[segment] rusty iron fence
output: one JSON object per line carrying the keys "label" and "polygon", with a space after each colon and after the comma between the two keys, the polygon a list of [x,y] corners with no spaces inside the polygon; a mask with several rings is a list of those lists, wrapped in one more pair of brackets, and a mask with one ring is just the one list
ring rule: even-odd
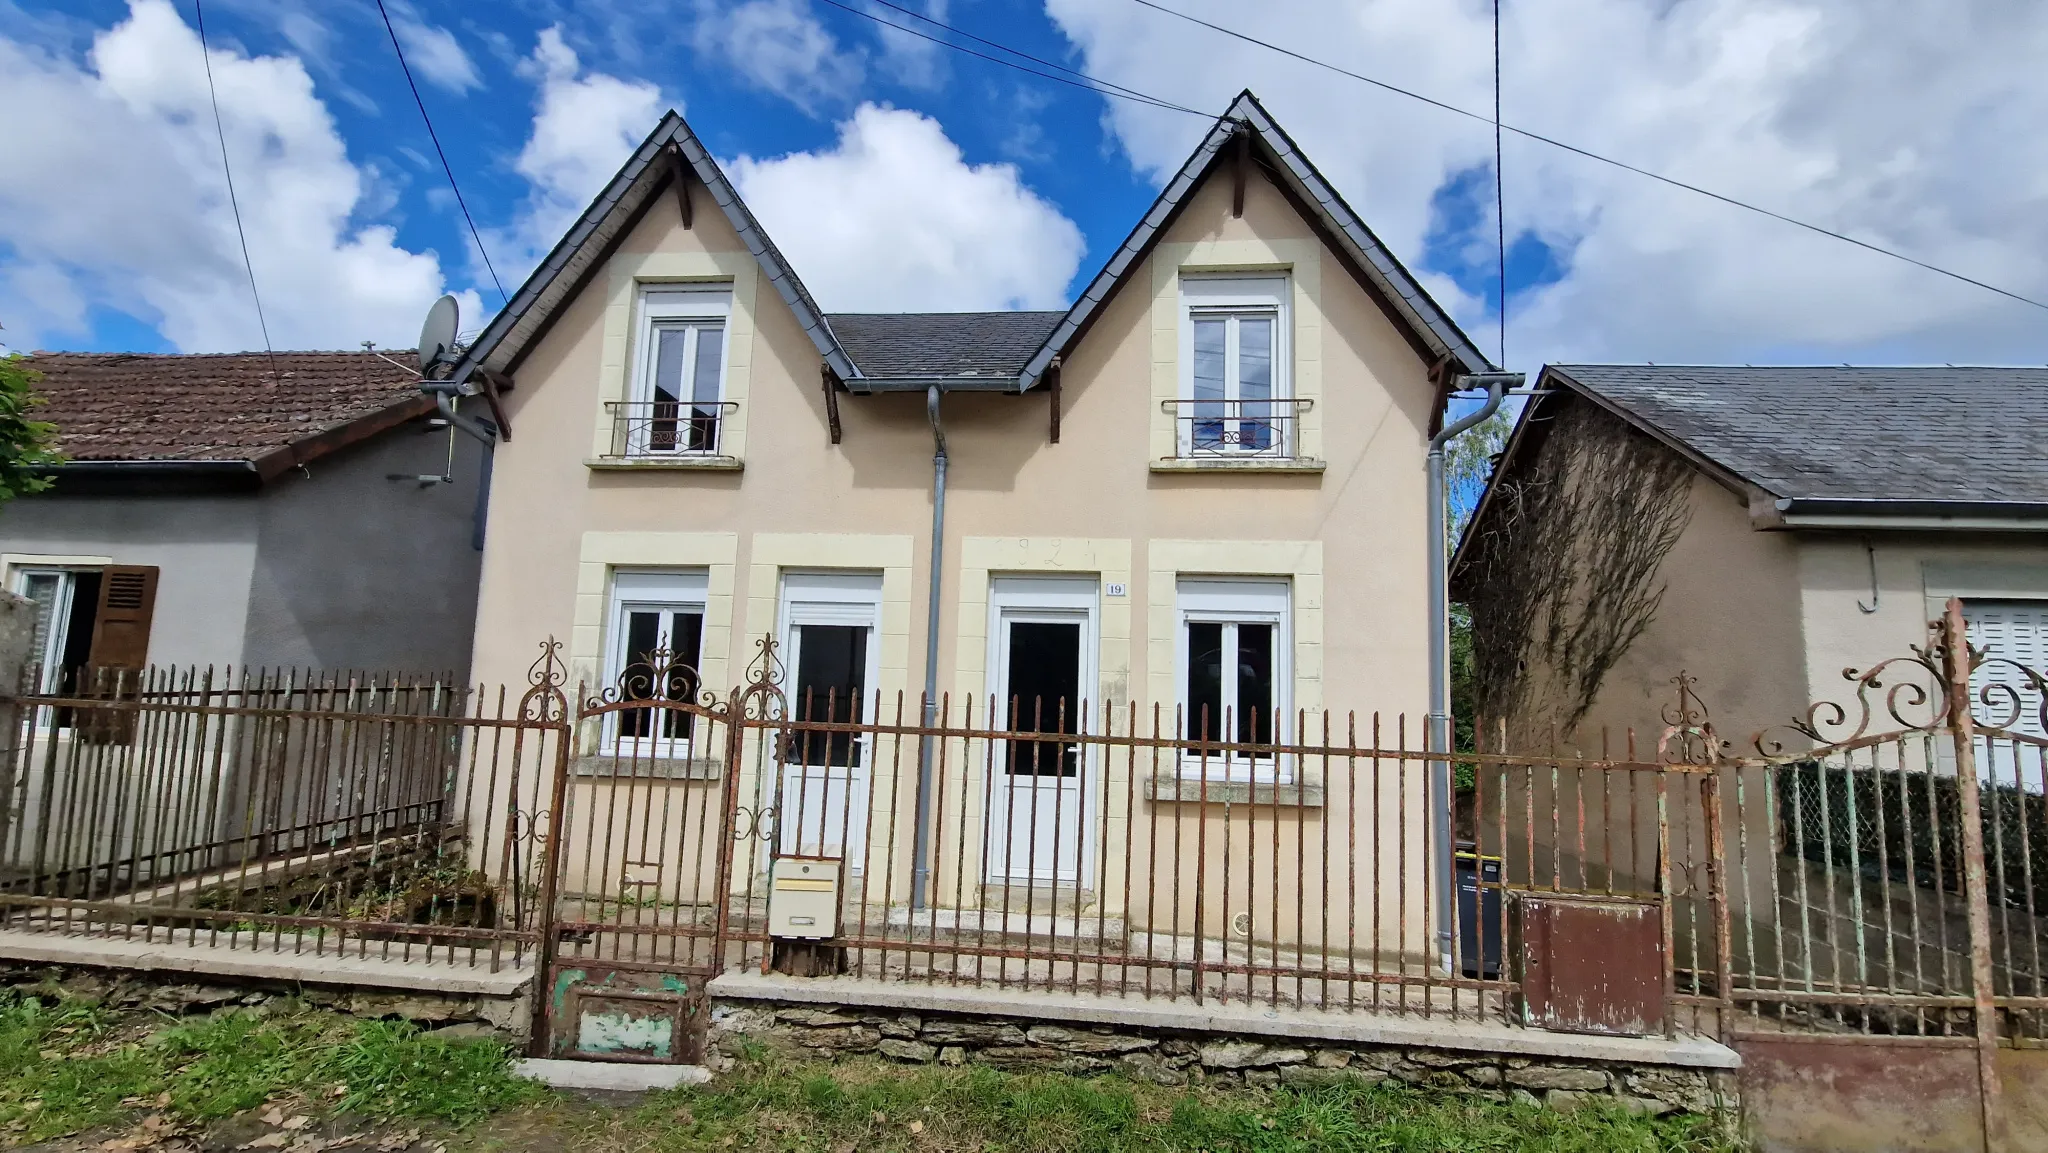
{"label": "rusty iron fence", "polygon": [[[2044,795],[2048,680],[1969,646],[1955,605],[1928,647],[1851,677],[1853,701],[1807,706],[1790,729],[1725,741],[1685,677],[1662,729],[1530,752],[1492,734],[1471,751],[1428,750],[1411,720],[1370,714],[1194,715],[1128,703],[940,699],[926,724],[922,700],[791,693],[772,638],[762,640],[745,686],[718,692],[668,652],[647,653],[611,685],[571,690],[552,641],[517,696],[418,678],[301,674],[125,673],[86,692],[17,696],[0,843],[0,929],[537,968],[550,995],[671,1014],[684,1036],[707,981],[725,971],[769,971],[1037,993],[1555,1026],[1541,1002],[1583,975],[1642,996],[1591,1029],[1976,1048],[1989,1119],[1998,1091],[1987,1053],[2044,1042],[2048,808]],[[793,863],[830,894],[808,933],[773,924],[779,871]],[[543,1013],[536,1048],[562,1052],[566,1004]],[[1451,762],[1454,797],[1433,794],[1430,766]],[[1549,951],[1541,974],[1520,963],[1536,937]]]}
{"label": "rusty iron fence", "polygon": [[560,736],[520,715],[529,703],[423,676],[295,670],[89,670],[71,691],[13,697],[10,755],[0,774],[0,929],[265,950],[519,965],[540,937],[535,821]]}

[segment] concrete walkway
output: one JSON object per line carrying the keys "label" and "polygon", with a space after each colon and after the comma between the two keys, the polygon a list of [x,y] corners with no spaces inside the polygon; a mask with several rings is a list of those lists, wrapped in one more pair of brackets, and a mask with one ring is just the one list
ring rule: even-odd
{"label": "concrete walkway", "polygon": [[418,991],[455,996],[515,997],[527,988],[532,978],[531,967],[513,968],[506,957],[492,973],[487,953],[472,964],[465,958],[450,962],[445,948],[431,951],[415,944],[411,959],[403,959],[395,943],[388,958],[380,955],[383,942],[369,943],[367,956],[357,956],[355,941],[343,952],[331,947],[319,954],[308,944],[293,952],[291,938],[280,952],[244,941],[240,949],[113,936],[76,936],[8,930],[0,932],[0,960],[224,977]]}

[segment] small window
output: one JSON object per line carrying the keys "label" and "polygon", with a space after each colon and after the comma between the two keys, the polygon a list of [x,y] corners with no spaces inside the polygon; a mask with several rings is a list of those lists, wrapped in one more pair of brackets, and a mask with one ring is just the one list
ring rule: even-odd
{"label": "small window", "polygon": [[[633,700],[691,702],[697,693],[707,584],[705,573],[625,571],[614,574],[610,618],[612,636],[607,669],[607,684],[618,687],[623,697]],[[618,756],[687,757],[694,730],[694,715],[677,708],[649,707],[616,713],[608,737]]]}
{"label": "small window", "polygon": [[[1189,739],[1222,744],[1269,745],[1286,741],[1290,678],[1289,587],[1285,581],[1183,579],[1177,588],[1181,623],[1179,683],[1183,735]],[[1213,779],[1271,779],[1277,760],[1270,752],[1218,751],[1186,754],[1182,772],[1206,775]]]}
{"label": "small window", "polygon": [[615,409],[614,447],[617,454],[630,457],[719,453],[725,413],[733,406],[725,400],[724,387],[731,294],[727,286],[676,286],[644,288],[640,297],[639,362],[630,399]]}
{"label": "small window", "polygon": [[1269,278],[1187,278],[1181,286],[1185,312],[1181,398],[1177,408],[1177,436],[1181,456],[1291,457],[1296,410],[1288,382],[1287,279]]}

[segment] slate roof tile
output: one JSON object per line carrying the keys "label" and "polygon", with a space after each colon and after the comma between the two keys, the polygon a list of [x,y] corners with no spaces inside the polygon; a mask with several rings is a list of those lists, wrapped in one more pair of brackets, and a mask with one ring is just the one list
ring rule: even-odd
{"label": "slate roof tile", "polygon": [[1753,367],[1637,365],[1553,365],[1550,369],[1734,474],[1781,498],[2048,502],[2048,367]]}
{"label": "slate roof tile", "polygon": [[870,378],[929,376],[1017,376],[1064,316],[1064,312],[1010,311],[951,313],[829,313],[826,320],[855,364]]}

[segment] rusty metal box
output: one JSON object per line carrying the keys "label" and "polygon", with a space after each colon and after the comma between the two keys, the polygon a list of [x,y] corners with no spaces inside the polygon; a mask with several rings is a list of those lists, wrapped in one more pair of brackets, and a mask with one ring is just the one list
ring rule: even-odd
{"label": "rusty metal box", "polygon": [[1578,895],[1521,893],[1514,902],[1509,945],[1525,1024],[1558,1031],[1644,1037],[1664,1031],[1665,977],[1661,906],[1654,901]]}
{"label": "rusty metal box", "polygon": [[774,860],[771,871],[768,904],[768,932],[771,937],[816,940],[830,939],[838,935],[840,859],[835,858],[783,856]]}

